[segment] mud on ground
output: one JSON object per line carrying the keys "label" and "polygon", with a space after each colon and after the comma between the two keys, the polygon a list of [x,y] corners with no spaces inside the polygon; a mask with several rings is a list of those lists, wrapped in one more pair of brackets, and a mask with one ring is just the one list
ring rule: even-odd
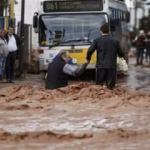
{"label": "mud on ground", "polygon": [[113,91],[109,90],[104,87],[98,86],[91,83],[76,82],[67,87],[51,91],[52,90],[46,90],[39,84],[31,82],[27,83],[13,85],[0,89],[0,150],[8,149],[13,150],[19,149],[24,150],[85,150],[146,150],[150,150],[150,96],[149,92],[144,92],[127,90],[120,85]]}

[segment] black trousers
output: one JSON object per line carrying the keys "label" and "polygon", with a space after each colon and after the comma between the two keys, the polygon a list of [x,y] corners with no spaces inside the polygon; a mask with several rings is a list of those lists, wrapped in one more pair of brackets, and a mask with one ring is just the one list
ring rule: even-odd
{"label": "black trousers", "polygon": [[6,67],[5,65],[6,69],[5,67],[6,71],[6,79],[10,81],[14,80],[14,71],[16,56],[16,52],[9,52],[9,53],[6,59]]}
{"label": "black trousers", "polygon": [[144,48],[137,48],[137,64],[138,64],[142,65],[143,63],[144,52]]}
{"label": "black trousers", "polygon": [[117,73],[116,69],[109,69],[101,68],[97,68],[96,71],[96,84],[101,85],[106,84],[107,88],[112,89],[114,88],[116,83]]}
{"label": "black trousers", "polygon": [[149,46],[146,50],[146,61],[149,62],[150,62],[150,48]]}

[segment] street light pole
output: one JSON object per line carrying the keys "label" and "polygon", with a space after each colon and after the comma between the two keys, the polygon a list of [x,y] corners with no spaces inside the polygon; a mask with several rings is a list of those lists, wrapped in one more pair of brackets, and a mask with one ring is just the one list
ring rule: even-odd
{"label": "street light pole", "polygon": [[134,1],[135,4],[133,5],[135,6],[134,11],[135,14],[134,15],[135,28],[137,28],[137,9],[138,9],[137,5],[137,1]]}
{"label": "street light pole", "polygon": [[24,22],[25,8],[25,0],[22,0],[21,7],[21,18],[20,29],[20,33],[21,43],[19,51],[19,75],[21,78],[22,73],[24,73],[24,31],[25,33],[24,28]]}

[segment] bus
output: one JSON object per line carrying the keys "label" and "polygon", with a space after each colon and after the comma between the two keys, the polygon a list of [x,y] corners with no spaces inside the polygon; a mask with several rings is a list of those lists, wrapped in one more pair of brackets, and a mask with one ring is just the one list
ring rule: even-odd
{"label": "bus", "polygon": [[[110,32],[114,37],[120,41],[124,52],[127,50],[127,41],[129,14],[124,0],[41,0],[39,6],[39,11],[34,13],[33,21],[33,25],[34,29],[38,36],[39,50],[39,70],[44,71],[48,69],[48,64],[52,62],[53,58],[62,50],[68,51],[71,57],[79,64],[83,64],[85,61],[87,51],[89,47],[94,39],[100,36],[100,28],[103,24],[108,23],[110,27]],[[96,54],[95,52],[88,67],[90,69],[94,69],[96,62]]]}

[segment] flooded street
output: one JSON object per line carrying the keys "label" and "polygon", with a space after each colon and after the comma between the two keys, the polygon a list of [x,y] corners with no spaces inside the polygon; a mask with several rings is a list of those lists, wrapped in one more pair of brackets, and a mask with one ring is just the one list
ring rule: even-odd
{"label": "flooded street", "polygon": [[18,149],[25,150],[98,150],[150,150],[150,91],[150,68],[146,67],[135,67],[133,61],[131,63],[128,76],[124,78],[118,79],[118,84],[115,90],[111,91],[104,87],[98,86],[93,83],[83,82],[78,82],[76,81],[67,87],[51,91],[45,90],[43,83],[38,76],[28,76],[28,81],[23,81],[21,82],[17,81],[15,85],[9,84],[0,84],[0,150],[14,150]]}
{"label": "flooded street", "polygon": [[140,90],[149,92],[150,90],[150,67],[149,65],[141,66],[135,66],[136,62],[135,59],[132,58],[130,62],[129,68],[129,72],[127,77],[124,78],[119,80],[122,86],[123,84],[124,86],[134,90]]}
{"label": "flooded street", "polygon": [[[150,150],[150,0],[0,0],[0,150]],[[97,86],[96,82],[102,84]]]}

